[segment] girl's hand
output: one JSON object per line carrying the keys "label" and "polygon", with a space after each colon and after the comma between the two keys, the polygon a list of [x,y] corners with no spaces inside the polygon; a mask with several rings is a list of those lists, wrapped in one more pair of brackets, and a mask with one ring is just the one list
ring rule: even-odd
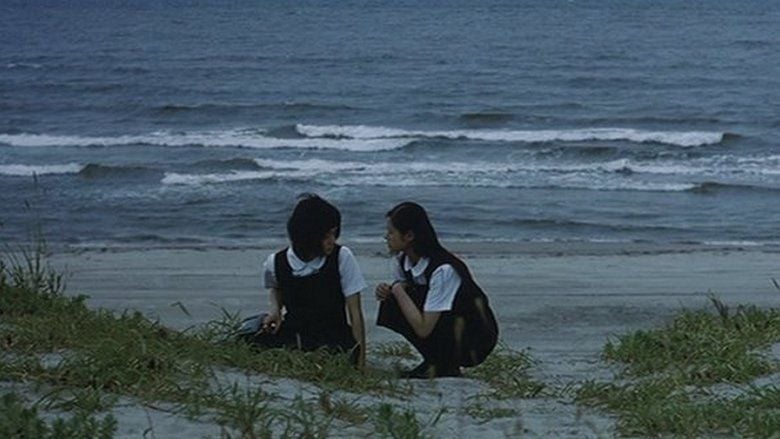
{"label": "girl's hand", "polygon": [[405,293],[406,291],[405,286],[403,282],[396,282],[392,285],[391,290],[391,294],[397,296],[401,293]]}
{"label": "girl's hand", "polygon": [[277,312],[273,312],[266,315],[263,320],[262,325],[261,332],[276,334],[279,330],[282,323],[281,313]]}
{"label": "girl's hand", "polygon": [[376,286],[375,292],[376,298],[379,302],[384,300],[391,295],[391,286],[386,283],[381,283]]}

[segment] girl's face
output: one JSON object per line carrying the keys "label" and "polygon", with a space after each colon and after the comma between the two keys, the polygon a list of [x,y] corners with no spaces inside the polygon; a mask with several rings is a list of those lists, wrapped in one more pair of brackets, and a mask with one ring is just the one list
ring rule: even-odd
{"label": "girl's face", "polygon": [[410,248],[413,240],[413,233],[410,231],[405,234],[393,226],[391,221],[388,217],[387,222],[387,231],[385,237],[388,248],[391,252],[400,252]]}
{"label": "girl's face", "polygon": [[337,240],[336,235],[338,231],[337,227],[332,228],[334,229],[329,230],[322,242],[322,250],[325,255],[330,255],[335,248],[336,242]]}

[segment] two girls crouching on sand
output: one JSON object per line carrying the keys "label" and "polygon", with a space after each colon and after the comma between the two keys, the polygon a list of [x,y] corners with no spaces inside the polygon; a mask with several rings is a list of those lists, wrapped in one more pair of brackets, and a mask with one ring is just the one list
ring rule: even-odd
{"label": "two girls crouching on sand", "polygon": [[[487,297],[475,282],[466,265],[441,245],[425,210],[418,204],[405,201],[387,213],[387,246],[396,256],[394,282],[378,284],[374,293],[380,302],[377,324],[395,331],[407,339],[422,354],[423,362],[413,369],[402,373],[404,378],[424,378],[461,376],[461,367],[476,366],[485,360],[496,344],[498,328]],[[340,230],[340,213],[335,207],[316,195],[306,195],[296,206],[287,224],[291,246],[269,256],[265,264],[265,283],[270,292],[270,309],[268,314],[247,320],[240,333],[241,337],[261,348],[287,347],[305,350],[323,349],[350,354],[353,364],[362,369],[365,365],[365,332],[359,293],[367,286],[353,254],[349,249],[336,243]]]}

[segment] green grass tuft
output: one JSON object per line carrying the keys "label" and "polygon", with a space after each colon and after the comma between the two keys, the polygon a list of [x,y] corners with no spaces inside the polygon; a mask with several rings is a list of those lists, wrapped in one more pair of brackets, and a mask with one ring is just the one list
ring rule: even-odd
{"label": "green grass tuft", "polygon": [[524,351],[516,351],[500,343],[494,352],[490,354],[484,363],[472,369],[467,369],[466,376],[486,382],[492,387],[492,397],[501,399],[512,398],[531,398],[539,396],[546,388],[544,384],[536,381],[529,377],[528,371],[536,362]]}
{"label": "green grass tuft", "polygon": [[488,422],[500,418],[517,417],[517,409],[505,407],[495,405],[495,399],[488,395],[478,395],[475,397],[471,398],[471,402],[463,407],[463,412],[482,423]]}
{"label": "green grass tuft", "polygon": [[411,360],[420,358],[412,345],[403,341],[399,341],[395,342],[390,342],[377,344],[371,348],[371,352],[375,355],[382,357],[390,357],[402,359],[407,359]]}
{"label": "green grass tuft", "polygon": [[607,343],[603,356],[608,360],[625,363],[628,375],[637,376],[662,372],[680,375],[685,382],[691,384],[705,384],[721,382],[746,382],[753,378],[771,372],[775,365],[755,351],[780,340],[780,310],[763,310],[753,307],[739,307],[733,313],[720,301],[712,299],[718,312],[714,315],[705,311],[684,311],[665,327],[657,330],[639,331],[618,337],[617,343]]}
{"label": "green grass tuft", "polygon": [[100,439],[113,437],[117,427],[117,421],[110,415],[105,416],[103,420],[99,420],[83,411],[77,411],[74,415],[67,419],[59,417],[48,423],[39,417],[36,406],[26,407],[18,396],[14,393],[5,393],[0,399],[0,437],[9,438],[73,439],[90,438]]}
{"label": "green grass tuft", "polygon": [[400,410],[390,404],[384,403],[379,405],[375,413],[373,420],[375,429],[374,433],[380,437],[387,437],[395,439],[410,439],[427,438],[432,437],[431,430],[433,430],[445,412],[443,409],[439,411],[426,423],[422,424],[413,410],[409,409]]}
{"label": "green grass tuft", "polygon": [[[243,390],[234,385],[220,388],[217,377],[226,372],[266,375],[308,381],[327,391],[339,390],[357,393],[399,396],[411,394],[412,385],[395,379],[391,371],[368,370],[363,372],[355,370],[346,355],[334,355],[324,351],[304,352],[276,349],[258,351],[232,337],[239,317],[226,313],[221,320],[182,332],[167,329],[136,312],[117,315],[107,311],[88,309],[83,297],[66,297],[57,278],[41,261],[25,259],[0,262],[0,342],[3,347],[0,375],[2,379],[38,383],[46,393],[41,402],[49,409],[65,410],[87,414],[111,409],[120,394],[136,398],[142,403],[154,406],[159,400],[168,403],[178,412],[193,418],[215,413],[220,423],[245,437],[268,437],[271,431],[286,437],[325,437],[334,418],[365,423],[369,418],[366,412],[343,400],[331,400],[308,404],[299,398],[285,408],[269,409],[268,402],[274,398],[260,390]],[[59,430],[70,428],[68,422],[54,425]]]}
{"label": "green grass tuft", "polygon": [[617,338],[616,343],[608,342],[604,350],[604,359],[625,364],[625,374],[633,380],[625,383],[608,383],[586,382],[577,391],[576,400],[580,403],[610,410],[619,415],[618,427],[621,433],[629,436],[672,435],[695,437],[719,435],[757,437],[776,437],[780,427],[780,390],[776,387],[749,387],[737,397],[726,398],[709,388],[714,383],[746,383],[760,376],[777,370],[777,364],[757,351],[780,341],[780,312],[776,309],[763,309],[740,306],[733,310],[717,299],[711,298],[716,313],[701,311],[683,311],[669,324],[657,330],[637,331]]}

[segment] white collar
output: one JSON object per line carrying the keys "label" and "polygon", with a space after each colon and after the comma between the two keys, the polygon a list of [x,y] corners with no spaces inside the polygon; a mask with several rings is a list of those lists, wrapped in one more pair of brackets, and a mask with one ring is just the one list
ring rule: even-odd
{"label": "white collar", "polygon": [[294,273],[319,271],[324,266],[325,262],[325,256],[319,256],[309,261],[303,261],[297,256],[291,247],[289,247],[286,253],[288,262]]}
{"label": "white collar", "polygon": [[421,257],[413,267],[411,260],[408,256],[404,255],[404,271],[411,271],[413,277],[419,277],[423,275],[430,261],[429,257]]}

